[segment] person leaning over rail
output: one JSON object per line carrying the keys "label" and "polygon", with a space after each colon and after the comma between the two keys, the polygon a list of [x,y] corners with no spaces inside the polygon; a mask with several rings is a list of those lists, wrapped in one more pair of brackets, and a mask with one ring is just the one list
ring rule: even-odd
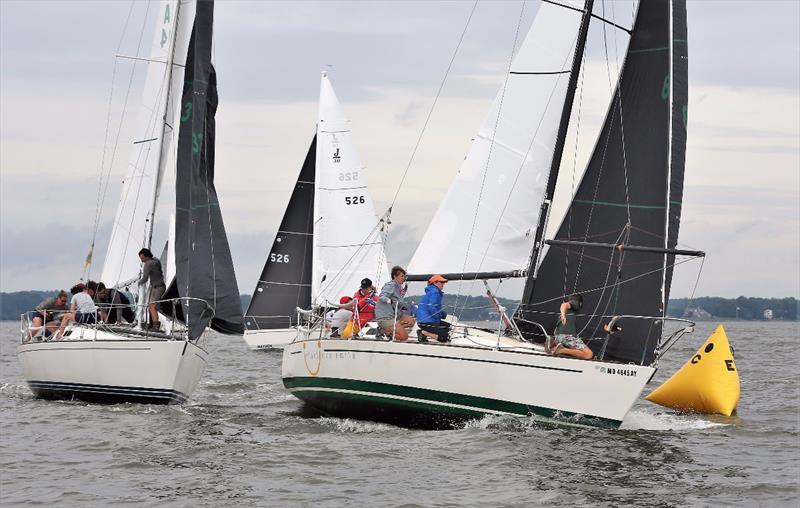
{"label": "person leaning over rail", "polygon": [[124,321],[128,323],[135,321],[135,315],[130,306],[130,302],[126,295],[119,290],[106,288],[105,284],[101,282],[97,284],[97,294],[95,300],[98,306],[106,316],[104,320],[107,324],[113,324]]}
{"label": "person leaning over rail", "polygon": [[594,355],[592,351],[577,335],[576,323],[577,315],[581,308],[583,303],[583,299],[582,295],[576,293],[568,297],[560,306],[560,311],[559,322],[555,331],[555,336],[556,342],[555,347],[550,351],[556,354],[570,356],[582,359],[592,359]]}
{"label": "person leaning over rail", "polygon": [[139,257],[143,264],[141,277],[139,281],[140,286],[150,281],[150,289],[147,308],[150,316],[150,323],[149,328],[155,330],[160,330],[160,325],[156,302],[162,298],[166,290],[162,267],[160,260],[154,257],[151,251],[147,248],[143,248],[138,253]]}
{"label": "person leaning over rail", "polygon": [[339,302],[342,306],[337,309],[332,316],[330,321],[331,331],[330,337],[340,337],[346,326],[353,316],[353,299],[348,296],[342,296]]}
{"label": "person leaning over rail", "polygon": [[448,280],[440,275],[434,275],[428,280],[428,284],[425,289],[425,295],[421,298],[417,307],[417,311],[416,316],[419,328],[418,339],[421,342],[427,342],[428,338],[444,342],[449,342],[450,323],[443,320],[448,314],[442,309],[443,289]]}
{"label": "person leaning over rail", "polygon": [[[64,330],[69,323],[73,321],[85,324],[92,324],[98,321],[98,309],[93,300],[97,285],[94,281],[88,281],[86,285],[80,284],[72,288],[73,295],[70,307],[70,311],[62,317],[60,326],[55,336],[55,340],[59,340],[63,337]],[[74,291],[82,288],[82,290],[76,292]]]}
{"label": "person leaning over rail", "polygon": [[[47,298],[36,306],[34,311],[29,312],[28,316],[31,322],[31,326],[29,332],[31,339],[41,332],[42,337],[47,337],[58,330],[58,326],[57,319],[61,313],[68,311],[68,295],[65,290],[60,290],[55,297]],[[43,324],[45,329],[42,330]]]}
{"label": "person leaning over rail", "polygon": [[406,341],[408,337],[408,330],[414,326],[415,321],[404,304],[404,299],[406,288],[404,284],[406,277],[406,272],[401,266],[394,266],[391,271],[392,279],[382,287],[376,307],[376,320],[382,332],[397,341]]}

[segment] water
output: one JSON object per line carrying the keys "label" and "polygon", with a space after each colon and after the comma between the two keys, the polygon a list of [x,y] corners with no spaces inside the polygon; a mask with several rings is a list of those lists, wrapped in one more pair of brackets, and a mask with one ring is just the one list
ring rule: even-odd
{"label": "water", "polygon": [[[516,418],[486,418],[454,431],[415,431],[359,421],[304,416],[300,403],[282,389],[279,353],[249,352],[240,338],[210,337],[212,361],[190,403],[177,407],[130,405],[106,406],[34,400],[22,379],[15,353],[17,323],[1,322],[0,327],[0,403],[2,407],[0,502],[5,506],[315,506],[645,506],[798,506],[800,495],[800,392],[798,376],[798,323],[728,323],[726,327],[741,375],[742,396],[737,417],[682,416],[641,399],[617,431],[554,426]],[[702,344],[714,328],[711,323],[699,325],[696,334],[673,347],[648,391],[668,377]]]}

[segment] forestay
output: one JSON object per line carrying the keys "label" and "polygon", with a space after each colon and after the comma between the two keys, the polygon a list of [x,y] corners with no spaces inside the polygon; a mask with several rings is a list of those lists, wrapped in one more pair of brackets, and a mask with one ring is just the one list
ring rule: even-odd
{"label": "forestay", "polygon": [[345,117],[326,73],[322,74],[317,132],[316,171],[316,184],[314,206],[314,249],[312,289],[311,295],[313,304],[323,305],[327,301],[337,301],[343,295],[352,295],[359,287],[360,281],[367,276],[376,284],[388,280],[381,230],[367,186],[367,175],[353,144],[349,120]]}
{"label": "forestay", "polygon": [[181,86],[183,79],[182,64],[185,60],[194,19],[195,2],[183,2],[179,8],[177,0],[163,0],[160,5],[158,15],[160,23],[155,32],[147,67],[147,74],[138,115],[138,127],[123,185],[104,262],[101,278],[109,287],[129,284],[138,278],[141,266],[137,253],[143,247],[150,248],[155,206],[158,200],[159,189],[167,162],[172,159],[170,150],[173,134],[172,126],[176,125],[179,112],[174,106],[180,100]]}
{"label": "forestay", "polygon": [[527,267],[552,159],[582,13],[582,2],[562,2],[576,9],[543,2],[526,37],[515,57],[505,83],[497,95],[453,183],[428,228],[409,266],[409,273],[450,273],[518,270]]}

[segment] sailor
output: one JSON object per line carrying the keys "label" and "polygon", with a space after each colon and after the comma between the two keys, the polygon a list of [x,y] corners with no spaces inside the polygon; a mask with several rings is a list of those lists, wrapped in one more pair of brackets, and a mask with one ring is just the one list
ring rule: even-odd
{"label": "sailor", "polygon": [[412,328],[415,321],[404,304],[404,298],[407,287],[404,285],[406,277],[406,272],[401,266],[394,266],[391,271],[392,279],[383,286],[380,293],[375,312],[377,322],[382,332],[397,341],[402,342],[408,339],[408,329]]}
{"label": "sailor", "polygon": [[62,336],[67,325],[72,321],[85,324],[92,324],[97,322],[97,313],[98,309],[93,300],[97,287],[95,281],[88,281],[85,286],[81,284],[74,286],[71,291],[73,295],[69,312],[63,315],[60,326],[54,339],[59,340]]}
{"label": "sailor", "polygon": [[416,315],[419,328],[418,339],[421,342],[427,342],[428,339],[434,339],[440,342],[449,342],[450,323],[443,320],[448,314],[442,309],[443,289],[448,280],[440,275],[434,275],[428,280],[428,284],[425,290],[425,295],[421,298],[417,307]]}
{"label": "sailor", "polygon": [[141,277],[139,281],[140,286],[150,281],[150,289],[147,308],[148,308],[150,319],[150,328],[156,330],[160,329],[160,325],[156,302],[162,298],[166,290],[162,267],[160,260],[154,257],[151,251],[147,248],[143,248],[138,253],[139,257],[143,264]]}
{"label": "sailor", "polygon": [[103,320],[108,324],[114,324],[123,320],[130,323],[136,319],[134,313],[130,306],[130,301],[124,293],[115,289],[106,288],[105,284],[101,282],[97,284],[97,291],[96,302],[101,310],[107,317]]}
{"label": "sailor", "polygon": [[335,311],[330,320],[331,332],[331,337],[339,337],[354,314],[352,310],[353,304],[352,305],[353,299],[348,296],[341,297],[339,302],[341,306]]}
{"label": "sailor", "polygon": [[55,297],[47,298],[35,307],[35,310],[30,312],[29,316],[32,325],[29,331],[31,336],[33,336],[40,332],[43,324],[46,325],[43,336],[47,337],[57,330],[58,326],[57,319],[59,316],[70,309],[67,305],[68,299],[68,295],[65,290],[60,290]]}
{"label": "sailor", "polygon": [[364,278],[360,284],[360,288],[353,296],[356,301],[355,309],[358,319],[359,328],[364,327],[370,321],[374,320],[375,314],[375,308],[377,301],[377,293],[370,278]]}
{"label": "sailor", "polygon": [[552,352],[555,354],[565,355],[587,360],[593,358],[593,351],[577,336],[576,325],[576,317],[581,308],[583,303],[583,299],[582,295],[576,293],[569,296],[560,306],[560,311],[559,322],[555,331],[556,344]]}

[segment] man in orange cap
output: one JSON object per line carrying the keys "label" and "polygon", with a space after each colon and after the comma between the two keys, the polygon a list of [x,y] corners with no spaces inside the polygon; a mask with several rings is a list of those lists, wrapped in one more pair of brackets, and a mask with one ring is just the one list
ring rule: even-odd
{"label": "man in orange cap", "polygon": [[448,314],[442,309],[443,291],[443,287],[449,281],[441,275],[434,275],[428,281],[428,285],[425,290],[425,294],[420,300],[417,310],[417,320],[419,328],[418,339],[421,342],[427,342],[428,339],[435,339],[439,342],[449,342],[450,323],[443,320]]}

